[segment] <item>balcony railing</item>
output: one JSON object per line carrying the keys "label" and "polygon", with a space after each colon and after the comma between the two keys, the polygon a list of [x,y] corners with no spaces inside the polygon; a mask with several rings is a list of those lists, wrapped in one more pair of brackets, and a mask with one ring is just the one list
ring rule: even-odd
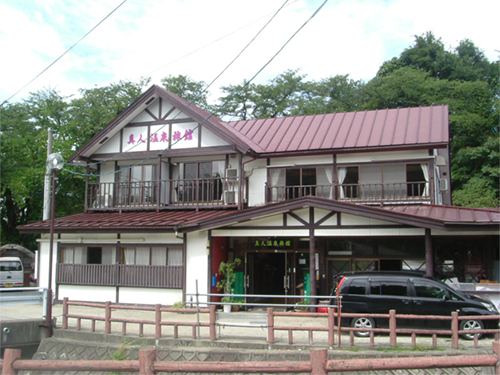
{"label": "balcony railing", "polygon": [[185,208],[237,206],[238,178],[207,178],[205,179],[184,179],[172,180],[96,183],[89,184],[87,200],[87,210],[148,209],[177,208]]}
{"label": "balcony railing", "polygon": [[111,265],[91,264],[75,264],[59,263],[57,267],[57,284],[82,285],[113,286],[140,287],[183,288],[183,266],[131,265],[115,264]]}
{"label": "balcony railing", "polygon": [[428,182],[422,181],[420,182],[375,183],[359,184],[325,185],[280,186],[267,186],[267,192],[266,203],[276,203],[305,196],[315,196],[325,198],[359,203],[384,202],[412,202],[431,203],[431,196]]}

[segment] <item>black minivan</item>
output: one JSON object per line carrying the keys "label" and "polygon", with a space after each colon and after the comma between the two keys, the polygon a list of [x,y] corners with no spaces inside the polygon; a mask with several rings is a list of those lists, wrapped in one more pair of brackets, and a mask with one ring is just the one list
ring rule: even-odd
{"label": "black minivan", "polygon": [[[335,275],[335,287],[332,293],[341,297],[342,313],[388,314],[390,310],[395,310],[397,314],[430,315],[436,315],[451,316],[452,311],[458,311],[459,315],[500,315],[492,301],[456,290],[441,282],[424,276],[422,273],[401,271],[397,272],[372,271],[374,272],[351,272]],[[450,321],[435,320],[397,319],[397,327],[440,328],[449,329],[451,325]],[[388,319],[373,319],[369,316],[342,320],[342,325],[349,325],[356,328],[388,328]],[[460,321],[459,330],[476,329],[498,329],[500,320],[478,320],[470,319]],[[369,336],[369,331],[356,331],[355,334],[360,337]],[[465,334],[461,337],[470,340],[474,338],[474,334]]]}

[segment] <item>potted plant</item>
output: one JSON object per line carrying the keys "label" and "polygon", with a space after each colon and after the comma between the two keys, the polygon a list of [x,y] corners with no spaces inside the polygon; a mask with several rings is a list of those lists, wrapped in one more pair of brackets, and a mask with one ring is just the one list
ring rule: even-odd
{"label": "potted plant", "polygon": [[[232,298],[228,295],[231,294],[231,288],[235,280],[236,276],[234,271],[235,267],[241,265],[241,259],[236,258],[231,262],[221,262],[219,268],[219,274],[224,277],[216,284],[218,291],[222,290],[225,295],[221,300],[221,302],[230,302]],[[224,305],[224,312],[231,311],[231,305]]]}

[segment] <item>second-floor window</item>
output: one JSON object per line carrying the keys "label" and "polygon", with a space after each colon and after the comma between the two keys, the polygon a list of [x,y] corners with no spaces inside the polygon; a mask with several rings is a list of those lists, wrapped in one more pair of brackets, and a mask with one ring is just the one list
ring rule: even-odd
{"label": "second-floor window", "polygon": [[155,181],[157,177],[157,170],[156,165],[136,165],[131,167],[127,166],[120,166],[120,171],[117,176],[118,181],[117,188],[117,192],[118,204],[149,204],[153,203]]}
{"label": "second-floor window", "polygon": [[225,161],[220,160],[216,161],[198,162],[184,163],[180,163],[174,166],[173,173],[174,180],[178,180],[175,193],[177,201],[184,202],[196,202],[203,203],[216,201],[220,201],[222,198],[226,182],[224,178],[225,172]]}
{"label": "second-floor window", "polygon": [[279,201],[296,198],[304,196],[311,195],[327,198],[332,198],[332,167],[305,167],[303,168],[280,168],[270,169],[270,192],[272,201]]}
{"label": "second-floor window", "polygon": [[369,165],[338,167],[339,199],[359,199],[363,200],[384,199],[403,199],[409,197],[429,197],[429,179],[428,164],[424,163],[410,163],[406,164],[397,164]]}

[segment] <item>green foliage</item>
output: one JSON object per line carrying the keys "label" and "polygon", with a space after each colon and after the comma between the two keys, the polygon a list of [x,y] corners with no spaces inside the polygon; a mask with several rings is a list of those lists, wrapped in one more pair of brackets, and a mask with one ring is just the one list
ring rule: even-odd
{"label": "green foliage", "polygon": [[179,301],[179,302],[174,303],[172,307],[176,309],[185,309],[186,307],[185,303],[183,301]]}
{"label": "green foliage", "polygon": [[196,105],[197,106],[211,113],[213,109],[208,103],[208,91],[205,90],[206,83],[202,81],[197,82],[187,76],[181,75],[175,76],[170,75],[160,80],[165,89]]}
{"label": "green foliage", "polygon": [[[224,290],[224,294],[231,294],[231,288],[234,282],[236,277],[235,272],[235,267],[241,265],[242,261],[238,258],[236,258],[231,262],[221,262],[219,268],[219,274],[224,277],[223,279],[218,281],[216,286],[217,286],[218,291]],[[230,298],[228,301],[221,301],[224,302],[229,302]],[[223,297],[224,300],[227,297]]]}

